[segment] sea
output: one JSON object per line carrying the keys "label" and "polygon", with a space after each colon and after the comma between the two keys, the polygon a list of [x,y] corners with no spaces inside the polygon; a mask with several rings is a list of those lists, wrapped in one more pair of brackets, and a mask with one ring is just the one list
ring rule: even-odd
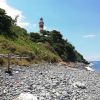
{"label": "sea", "polygon": [[90,67],[96,71],[96,72],[100,72],[100,61],[91,61],[90,63]]}

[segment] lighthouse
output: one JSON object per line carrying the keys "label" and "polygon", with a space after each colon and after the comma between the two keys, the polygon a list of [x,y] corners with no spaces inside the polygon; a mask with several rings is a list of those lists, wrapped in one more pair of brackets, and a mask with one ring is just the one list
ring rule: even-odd
{"label": "lighthouse", "polygon": [[40,32],[43,31],[44,25],[43,18],[41,17],[39,22],[39,26]]}

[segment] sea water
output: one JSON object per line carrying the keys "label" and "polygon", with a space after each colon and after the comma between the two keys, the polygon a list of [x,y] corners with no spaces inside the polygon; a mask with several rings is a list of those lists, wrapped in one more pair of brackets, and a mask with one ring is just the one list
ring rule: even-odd
{"label": "sea water", "polygon": [[90,63],[90,67],[92,67],[96,72],[100,72],[100,61],[91,61]]}

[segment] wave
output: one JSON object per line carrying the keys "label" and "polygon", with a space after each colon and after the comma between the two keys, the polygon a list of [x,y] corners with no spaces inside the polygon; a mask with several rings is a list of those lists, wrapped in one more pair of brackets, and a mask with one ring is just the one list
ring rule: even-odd
{"label": "wave", "polygon": [[95,71],[94,67],[93,69],[94,63],[91,62],[86,68],[87,70],[91,71]]}
{"label": "wave", "polygon": [[91,61],[89,65],[88,66],[93,69],[97,72],[100,72],[100,61]]}

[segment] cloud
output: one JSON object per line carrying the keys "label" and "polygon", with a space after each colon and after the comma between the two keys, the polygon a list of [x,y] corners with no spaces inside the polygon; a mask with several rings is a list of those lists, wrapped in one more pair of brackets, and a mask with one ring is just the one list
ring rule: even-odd
{"label": "cloud", "polygon": [[46,26],[44,26],[44,30],[47,30],[50,31],[54,29],[49,28]]}
{"label": "cloud", "polygon": [[83,38],[93,38],[97,36],[93,34],[88,34],[90,35],[84,35]]}
{"label": "cloud", "polygon": [[17,25],[24,28],[30,25],[30,23],[24,21],[25,19],[26,18],[22,15],[22,11],[19,10],[15,8],[10,6],[7,4],[7,0],[0,0],[0,8],[6,9],[5,10],[7,14],[8,15],[12,17],[14,19],[17,14],[19,16],[17,21]]}
{"label": "cloud", "polygon": [[86,60],[87,59],[89,61],[100,61],[100,55],[94,54],[96,55],[91,54],[93,55],[84,56]]}

